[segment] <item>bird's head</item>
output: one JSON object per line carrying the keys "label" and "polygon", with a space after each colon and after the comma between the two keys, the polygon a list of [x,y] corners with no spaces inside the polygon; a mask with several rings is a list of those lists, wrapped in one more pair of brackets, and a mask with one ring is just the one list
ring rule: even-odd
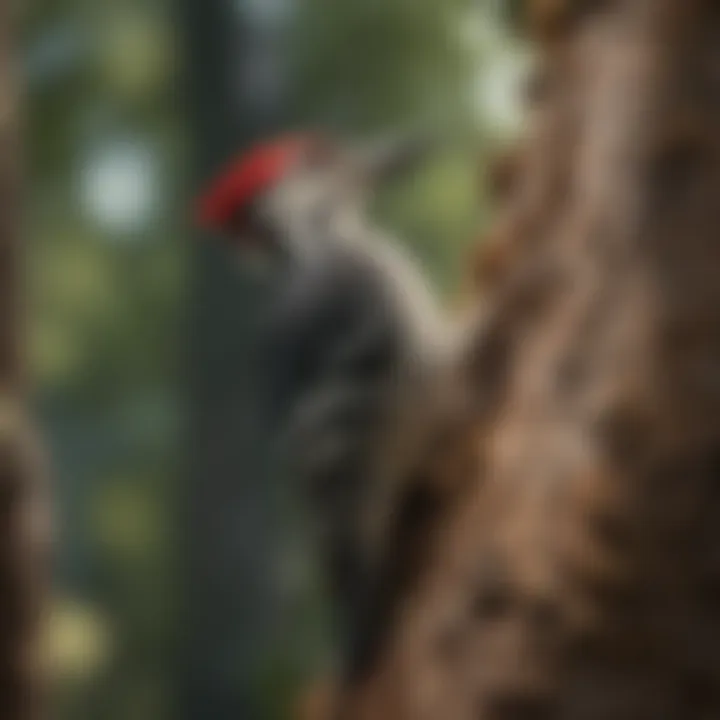
{"label": "bird's head", "polygon": [[241,255],[288,256],[297,261],[323,253],[344,223],[363,221],[366,201],[378,187],[412,172],[424,158],[431,146],[428,137],[400,138],[353,148],[321,134],[308,133],[281,137],[256,145],[240,155],[211,182],[198,201],[198,220],[202,227],[220,236]]}
{"label": "bird's head", "polygon": [[199,200],[198,211],[200,226],[221,239],[244,268],[259,267],[271,290],[261,313],[263,371],[276,399],[270,403],[282,409],[317,375],[332,350],[370,316],[377,316],[389,291],[387,278],[369,260],[374,233],[364,205],[378,187],[412,173],[433,146],[427,137],[400,138],[353,147],[316,133],[281,137],[247,149],[212,181]]}

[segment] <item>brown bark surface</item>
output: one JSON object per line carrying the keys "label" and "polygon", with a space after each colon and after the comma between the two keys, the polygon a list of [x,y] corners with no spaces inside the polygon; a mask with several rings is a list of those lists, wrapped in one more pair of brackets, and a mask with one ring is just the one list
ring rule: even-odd
{"label": "brown bark surface", "polygon": [[39,667],[37,640],[43,568],[42,556],[44,547],[46,526],[37,483],[39,466],[38,454],[24,406],[24,394],[21,289],[21,253],[19,219],[19,198],[17,113],[11,43],[11,3],[3,0],[0,4],[0,719],[5,720],[33,720],[40,716]]}
{"label": "brown bark surface", "polygon": [[543,52],[543,92],[535,107],[525,156],[496,232],[514,251],[501,279],[493,278],[487,322],[475,345],[473,363],[479,415],[467,435],[480,450],[472,475],[437,519],[424,565],[406,599],[386,654],[370,681],[345,700],[342,717],[363,720],[696,720],[720,717],[720,227],[720,6],[716,0],[615,0],[611,2],[537,2],[530,5]]}

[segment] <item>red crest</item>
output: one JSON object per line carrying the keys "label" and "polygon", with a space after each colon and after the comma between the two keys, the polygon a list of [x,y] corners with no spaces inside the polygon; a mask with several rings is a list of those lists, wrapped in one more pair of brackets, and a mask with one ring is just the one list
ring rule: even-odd
{"label": "red crest", "polygon": [[252,148],[236,160],[210,184],[209,188],[201,195],[198,204],[198,221],[201,227],[213,230],[223,230],[246,207],[265,192],[277,184],[313,142],[313,138],[306,136],[290,136],[261,144]]}

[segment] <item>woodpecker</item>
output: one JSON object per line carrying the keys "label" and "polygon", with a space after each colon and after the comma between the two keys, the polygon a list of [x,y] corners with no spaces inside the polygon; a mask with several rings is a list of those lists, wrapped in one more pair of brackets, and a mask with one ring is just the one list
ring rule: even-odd
{"label": "woodpecker", "polygon": [[352,679],[369,670],[387,624],[392,599],[384,598],[383,563],[404,484],[432,431],[444,402],[443,383],[454,356],[455,333],[416,261],[399,242],[374,226],[367,208],[375,188],[414,169],[430,147],[425,141],[389,142],[357,150],[320,135],[304,134],[282,137],[257,146],[242,154],[212,183],[199,202],[199,222],[207,229],[221,234],[242,259],[261,257],[273,270],[276,295],[269,316],[267,369],[280,411],[292,473],[309,504],[341,623],[343,671]]}

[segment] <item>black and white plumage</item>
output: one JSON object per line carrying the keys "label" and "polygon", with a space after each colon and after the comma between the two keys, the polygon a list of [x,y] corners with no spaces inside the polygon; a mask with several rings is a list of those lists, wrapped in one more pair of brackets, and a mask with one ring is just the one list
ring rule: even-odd
{"label": "black and white plumage", "polygon": [[454,362],[456,338],[418,264],[399,242],[375,228],[367,215],[365,199],[377,182],[418,160],[417,147],[390,147],[366,156],[323,144],[319,153],[306,155],[274,186],[253,204],[250,220],[240,229],[243,234],[258,234],[273,254],[275,299],[268,316],[263,374],[272,394],[290,478],[306,497],[341,624],[343,673],[355,679],[369,668],[381,641],[393,606],[383,574],[398,508],[415,466],[443,411],[445,379]]}
{"label": "black and white plumage", "polygon": [[309,502],[321,552],[325,558],[348,644],[346,672],[359,673],[370,663],[383,611],[381,572],[387,543],[404,485],[431,433],[443,400],[443,380],[450,361],[452,345],[450,331],[431,290],[414,261],[397,243],[358,222],[334,229],[320,258],[291,275],[273,316],[272,333],[276,339],[272,352],[280,371],[273,382],[279,393],[285,439],[283,446],[290,462],[292,481],[298,483]]}

